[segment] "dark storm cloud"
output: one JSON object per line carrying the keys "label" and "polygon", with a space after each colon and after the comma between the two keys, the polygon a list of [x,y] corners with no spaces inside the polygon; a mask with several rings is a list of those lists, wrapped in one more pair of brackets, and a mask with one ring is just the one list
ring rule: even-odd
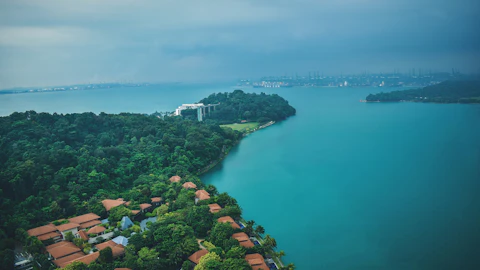
{"label": "dark storm cloud", "polygon": [[230,1],[226,0],[204,1],[136,1],[128,0],[112,1],[21,1],[5,0],[0,3],[0,87],[27,85],[45,85],[84,82],[125,80],[138,81],[182,81],[229,79],[239,77],[314,71],[323,71],[328,74],[369,71],[388,71],[398,68],[416,67],[445,70],[455,67],[467,72],[478,72],[480,55],[479,2],[470,0],[448,1],[443,0],[403,1],[369,0],[313,1],[306,0],[294,1]]}

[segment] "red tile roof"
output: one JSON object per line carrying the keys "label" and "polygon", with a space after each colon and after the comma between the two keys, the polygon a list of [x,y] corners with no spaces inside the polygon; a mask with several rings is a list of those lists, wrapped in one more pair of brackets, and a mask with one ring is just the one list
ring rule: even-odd
{"label": "red tile roof", "polygon": [[78,232],[79,235],[81,239],[86,240],[84,241],[88,241],[89,238],[86,232],[82,230]]}
{"label": "red tile roof", "polygon": [[61,234],[57,232],[52,232],[45,234],[44,234],[36,237],[40,240],[43,241],[47,240],[51,238],[56,238],[61,236]]}
{"label": "red tile roof", "polygon": [[74,253],[72,254],[53,261],[54,264],[59,267],[65,263],[82,257],[86,255],[82,252],[80,251],[76,253]]}
{"label": "red tile roof", "polygon": [[73,243],[66,241],[62,241],[54,244],[49,245],[45,247],[46,251],[50,251],[48,250],[61,246],[73,244]]}
{"label": "red tile roof", "polygon": [[185,182],[182,186],[187,189],[192,188],[192,189],[196,189],[197,188],[196,184],[195,184],[192,182]]}
{"label": "red tile roof", "polygon": [[49,233],[57,231],[57,230],[54,225],[50,224],[47,225],[34,228],[33,228],[27,231],[30,236],[40,236],[40,235]]}
{"label": "red tile roof", "polygon": [[213,213],[219,212],[222,208],[221,206],[215,203],[213,204],[208,204],[209,208],[210,208],[210,212]]}
{"label": "red tile roof", "polygon": [[96,260],[99,256],[99,251],[92,253],[79,258],[75,259],[71,261],[60,264],[59,267],[62,268],[76,261],[79,261],[84,263],[88,265],[89,264]]}
{"label": "red tile roof", "polygon": [[200,250],[194,253],[190,256],[189,255],[188,259],[196,264],[198,264],[201,258],[202,257],[208,253],[208,251],[204,249],[203,249],[201,250]]}
{"label": "red tile roof", "polygon": [[233,238],[239,241],[240,245],[246,248],[250,248],[254,247],[254,244],[250,239],[246,233],[242,232],[238,233],[236,233],[232,235],[232,239]]}
{"label": "red tile roof", "polygon": [[51,245],[46,247],[47,252],[55,259],[58,259],[72,254],[81,251],[80,247],[79,249],[75,244],[67,241],[63,241],[56,244]]}
{"label": "red tile roof", "polygon": [[62,224],[58,226],[56,226],[57,230],[61,232],[69,230],[76,228],[78,228],[80,225],[76,223],[65,223],[67,224]]}
{"label": "red tile roof", "polygon": [[89,213],[87,214],[86,214],[68,219],[71,223],[76,223],[81,225],[84,223],[100,219],[100,216],[97,215],[93,213]]}
{"label": "red tile roof", "polygon": [[112,253],[113,257],[117,257],[122,255],[125,253],[124,246],[120,244],[115,243],[115,242],[111,240],[100,244],[97,244],[96,247],[98,250],[102,250],[108,247],[109,247],[112,249]]}
{"label": "red tile roof", "polygon": [[148,208],[152,207],[152,205],[147,203],[142,203],[144,204],[140,204],[140,209],[143,210],[144,210]]}
{"label": "red tile roof", "polygon": [[153,197],[155,198],[151,198],[151,202],[154,203],[158,203],[162,201],[162,198],[160,197]]}
{"label": "red tile roof", "polygon": [[177,176],[173,176],[170,178],[170,182],[173,182],[171,183],[176,182],[180,182],[182,178],[180,176],[176,175]]}
{"label": "red tile roof", "polygon": [[101,226],[95,226],[93,227],[86,232],[89,234],[98,234],[103,232],[107,229],[105,227]]}
{"label": "red tile roof", "polygon": [[99,220],[93,220],[91,221],[85,222],[81,224],[80,223],[79,229],[86,229],[92,227],[96,225],[101,224],[101,221]]}
{"label": "red tile roof", "polygon": [[103,243],[97,244],[96,247],[98,250],[102,250],[106,248],[107,247],[111,247],[111,248],[117,245],[118,244],[111,240],[107,241]]}
{"label": "red tile roof", "polygon": [[107,211],[110,211],[112,207],[113,208],[124,204],[127,202],[124,202],[122,198],[122,200],[117,199],[117,200],[106,199],[102,201],[103,206],[104,206]]}
{"label": "red tile roof", "polygon": [[264,259],[262,255],[258,253],[254,253],[256,254],[249,254],[245,256],[245,258],[253,270],[257,270],[261,269],[265,270],[269,270],[269,268],[265,263]]}
{"label": "red tile roof", "polygon": [[136,215],[141,211],[139,210],[131,210],[131,212],[135,215]]}
{"label": "red tile roof", "polygon": [[210,195],[207,191],[203,190],[198,190],[194,193],[196,194],[196,198],[198,198],[200,200],[205,200],[210,199]]}
{"label": "red tile roof", "polygon": [[230,216],[227,216],[219,218],[216,220],[221,223],[228,223],[226,222],[230,223],[231,226],[236,229],[240,229],[240,227]]}
{"label": "red tile roof", "polygon": [[112,248],[112,253],[113,257],[117,257],[122,255],[125,254],[125,250],[123,245],[119,244],[118,245]]}

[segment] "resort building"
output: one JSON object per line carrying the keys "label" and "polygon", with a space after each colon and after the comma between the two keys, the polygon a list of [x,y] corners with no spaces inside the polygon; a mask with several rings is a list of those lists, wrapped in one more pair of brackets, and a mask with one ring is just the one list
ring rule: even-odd
{"label": "resort building", "polygon": [[123,236],[119,236],[112,239],[112,241],[116,243],[125,247],[128,245],[128,238],[127,238]]}
{"label": "resort building", "polygon": [[38,238],[39,240],[44,241],[50,239],[52,239],[56,242],[60,241],[62,237],[62,235],[61,235],[53,224],[47,224],[49,225],[42,226],[28,230],[27,232],[30,236],[34,236]]}
{"label": "resort building", "polygon": [[124,199],[120,198],[116,200],[108,199],[102,200],[102,203],[108,213],[112,208],[122,205],[126,205],[124,204],[128,203],[122,200]]}
{"label": "resort building", "polygon": [[44,241],[51,239],[55,242],[60,241],[65,238],[66,234],[70,232],[76,237],[81,237],[83,240],[84,235],[79,234],[81,230],[87,229],[97,225],[101,223],[98,215],[91,213],[71,218],[67,220],[63,219],[56,221],[60,223],[59,225],[54,225],[53,223],[28,230],[27,233],[31,236],[36,236],[39,240]]}
{"label": "resort building", "polygon": [[197,190],[195,193],[195,203],[197,203],[197,202],[202,200],[206,200],[210,199],[210,195],[207,191],[203,190]]}
{"label": "resort building", "polygon": [[153,197],[155,198],[151,198],[151,202],[154,207],[159,206],[163,200],[161,197]]}
{"label": "resort building", "polygon": [[211,213],[215,213],[219,212],[222,208],[221,206],[216,203],[212,204],[208,204]]}
{"label": "resort building", "polygon": [[262,255],[258,253],[254,253],[256,254],[249,254],[245,256],[245,258],[250,266],[251,266],[253,270],[260,270],[258,269],[268,270],[270,269],[266,264]]}
{"label": "resort building", "polygon": [[206,105],[202,103],[195,103],[193,104],[183,104],[176,109],[175,114],[176,116],[180,116],[182,111],[184,110],[191,109],[196,109],[197,111],[197,120],[199,121],[203,121],[203,117],[208,114],[216,108],[214,107],[220,105],[218,104],[210,104]]}
{"label": "resort building", "polygon": [[208,253],[209,252],[205,249],[202,249],[194,253],[190,256],[188,258],[189,260],[197,265],[202,257]]}
{"label": "resort building", "polygon": [[146,203],[142,203],[144,204],[140,204],[140,208],[142,212],[145,212],[149,210],[152,206],[153,205]]}
{"label": "resort building", "polygon": [[250,248],[254,247],[254,243],[250,240],[247,234],[243,232],[239,232],[232,235],[232,239],[233,238],[237,240],[238,240],[240,245],[246,248]]}
{"label": "resort building", "polygon": [[232,228],[236,229],[240,229],[240,227],[230,216],[226,216],[224,217],[219,218],[216,220],[220,223],[229,223],[232,227]]}
{"label": "resort building", "polygon": [[105,227],[101,226],[97,226],[93,227],[86,232],[90,235],[99,236],[97,235],[102,235],[106,229]]}
{"label": "resort building", "polygon": [[56,227],[56,228],[61,234],[64,240],[67,233],[71,232],[74,236],[78,234],[78,228],[80,225],[81,224],[73,223],[67,223],[57,226]]}
{"label": "resort building", "polygon": [[195,184],[192,182],[185,182],[182,186],[186,189],[195,189],[197,188],[196,184]]}
{"label": "resort building", "polygon": [[[52,261],[57,267],[62,268],[76,261],[82,262],[88,265],[99,257],[99,252],[95,252],[88,254],[84,254],[81,249],[74,245],[72,242],[63,241],[58,243],[45,247],[50,259],[54,259]],[[106,247],[110,247],[112,250],[112,254],[114,258],[124,255],[125,251],[123,246],[125,245],[119,244],[112,240],[99,244],[95,246],[99,251],[105,249]]]}
{"label": "resort building", "polygon": [[99,224],[101,224],[100,218],[101,217],[97,215],[92,213],[88,213],[88,214],[83,215],[68,219],[70,222],[71,223],[76,223],[80,225],[78,229],[86,229],[90,228]]}
{"label": "resort building", "polygon": [[182,178],[180,176],[176,175],[174,177],[173,175],[170,179],[169,178],[170,182],[174,183],[175,182],[180,182]]}
{"label": "resort building", "polygon": [[59,268],[63,268],[72,263],[78,261],[83,263],[87,265],[95,261],[99,256],[99,251],[91,253],[90,254],[81,256],[82,257],[75,258],[69,261],[60,260],[56,262],[54,261],[53,261]]}
{"label": "resort building", "polygon": [[86,232],[82,230],[78,232],[79,237],[85,241],[88,241],[89,239],[89,238]]}
{"label": "resort building", "polygon": [[123,216],[120,222],[120,228],[121,230],[125,230],[134,225],[134,224],[128,216],[124,216],[124,218]]}
{"label": "resort building", "polygon": [[95,246],[99,251],[109,247],[112,249],[112,253],[114,258],[124,255],[125,252],[124,247],[123,245],[119,244],[118,244],[112,240],[109,240],[109,241],[99,244],[98,244]]}

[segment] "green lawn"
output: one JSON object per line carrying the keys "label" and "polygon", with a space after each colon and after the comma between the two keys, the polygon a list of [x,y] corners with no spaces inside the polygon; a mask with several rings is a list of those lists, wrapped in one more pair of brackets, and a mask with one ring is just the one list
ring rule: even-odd
{"label": "green lawn", "polygon": [[259,123],[257,122],[248,122],[250,123],[245,123],[237,124],[239,123],[225,125],[221,125],[221,127],[225,127],[232,128],[233,130],[242,131],[240,132],[246,131],[250,131],[259,126]]}

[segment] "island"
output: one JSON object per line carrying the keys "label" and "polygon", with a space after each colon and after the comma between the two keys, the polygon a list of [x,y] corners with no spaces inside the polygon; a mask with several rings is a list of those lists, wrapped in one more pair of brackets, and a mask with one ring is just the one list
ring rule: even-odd
{"label": "island", "polygon": [[385,93],[383,92],[375,94],[371,94],[366,97],[366,102],[398,102],[402,101],[409,102],[422,102],[445,103],[480,103],[480,80],[448,80],[435,85],[429,86],[419,89],[402,90],[389,92]]}
{"label": "island", "polygon": [[38,269],[183,269],[295,269],[293,264],[284,265],[280,258],[286,253],[277,250],[276,240],[266,233],[262,226],[242,218],[242,209],[234,198],[201,181],[200,174],[224,157],[243,137],[247,130],[231,129],[228,125],[255,123],[263,124],[283,120],[295,113],[295,109],[278,95],[250,94],[237,90],[232,93],[219,93],[202,100],[205,104],[219,104],[211,114],[205,111],[205,121],[199,121],[188,114],[163,116],[126,113],[117,114],[95,113],[58,114],[38,113],[34,111],[17,112],[0,119],[0,253],[3,268],[11,269],[25,269],[31,267]]}

